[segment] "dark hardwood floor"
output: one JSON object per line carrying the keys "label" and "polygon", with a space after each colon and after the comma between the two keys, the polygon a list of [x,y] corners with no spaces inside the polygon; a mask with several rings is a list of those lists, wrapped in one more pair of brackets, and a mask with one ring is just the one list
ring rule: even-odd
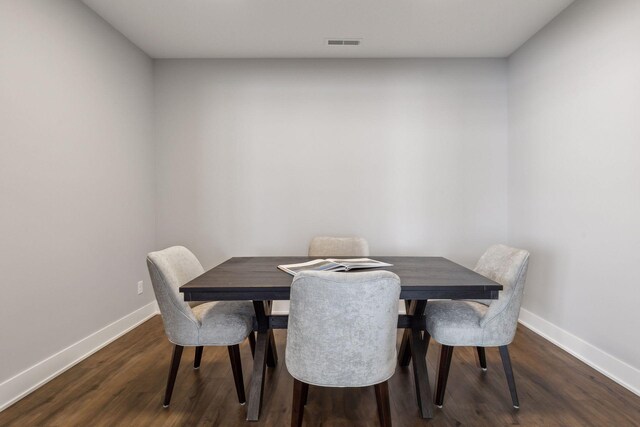
{"label": "dark hardwood floor", "polygon": [[[245,422],[246,406],[238,405],[227,348],[205,347],[200,370],[193,370],[194,348],[185,348],[170,407],[163,410],[162,401],[172,347],[165,337],[159,315],[151,319],[7,409],[0,413],[0,426],[31,426],[40,425],[63,426],[152,426],[206,425],[227,426],[286,426],[290,423],[293,380],[284,366],[284,345],[287,331],[275,331],[280,360],[278,366],[267,371],[262,415],[258,423]],[[520,325],[515,341],[510,349],[521,405],[519,410],[513,409],[498,349],[486,349],[488,371],[483,373],[478,366],[476,349],[472,348],[455,348],[443,408],[436,410],[433,420],[420,420],[415,400],[411,368],[399,368],[389,382],[392,418],[395,426],[449,426],[462,425],[485,426],[513,425],[578,426],[640,426],[640,398]],[[304,426],[378,426],[378,418],[374,388],[354,389],[331,389],[310,387],[304,418]],[[440,346],[432,341],[428,353],[428,364],[432,386],[435,379]],[[252,362],[249,346],[247,342],[240,346],[246,387],[250,378]]]}

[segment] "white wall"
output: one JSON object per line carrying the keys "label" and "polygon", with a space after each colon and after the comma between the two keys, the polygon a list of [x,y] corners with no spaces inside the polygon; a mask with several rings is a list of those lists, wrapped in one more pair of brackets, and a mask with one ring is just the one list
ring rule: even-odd
{"label": "white wall", "polygon": [[158,246],[182,243],[192,248],[208,268],[232,256],[289,254],[306,256],[307,244],[313,235],[363,235],[369,240],[372,254],[440,254],[472,265],[489,243],[506,240],[507,104],[505,60],[156,60],[156,124],[158,135]]}
{"label": "white wall", "polygon": [[568,340],[583,348],[583,352],[602,359],[602,367],[636,390],[640,390],[640,347],[638,343],[640,323],[640,280],[637,273],[640,266],[640,1],[579,1],[572,5],[509,58],[509,123],[510,127],[509,166],[509,239],[512,244],[530,249],[532,253],[531,265],[523,307],[542,325],[546,321],[551,336],[554,328]]}
{"label": "white wall", "polygon": [[[155,247],[153,116],[153,62],[83,4],[75,1],[5,1],[0,2],[0,270],[1,274],[0,323],[0,383],[10,391],[1,390],[0,408],[10,392],[20,389],[4,381],[152,301],[153,297],[145,265],[145,253]],[[147,291],[139,297],[136,293],[136,281],[146,279]]]}

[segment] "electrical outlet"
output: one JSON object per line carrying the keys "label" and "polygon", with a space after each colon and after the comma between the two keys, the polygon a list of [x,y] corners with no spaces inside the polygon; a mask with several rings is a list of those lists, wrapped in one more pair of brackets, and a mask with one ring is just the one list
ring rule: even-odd
{"label": "electrical outlet", "polygon": [[137,291],[138,295],[142,294],[143,292],[143,281],[139,281],[137,284]]}

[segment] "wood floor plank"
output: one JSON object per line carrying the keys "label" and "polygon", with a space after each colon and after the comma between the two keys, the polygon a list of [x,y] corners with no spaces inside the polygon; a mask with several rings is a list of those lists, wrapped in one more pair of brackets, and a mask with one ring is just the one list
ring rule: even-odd
{"label": "wood floor plank", "polygon": [[[172,349],[164,334],[160,318],[156,316],[0,413],[0,426],[192,426],[284,426],[290,422],[293,380],[286,370],[284,359],[275,368],[266,370],[263,407],[259,422],[246,422],[246,407],[238,404],[226,347],[205,347],[200,370],[193,370],[194,348],[185,348],[170,407],[162,408],[162,400]],[[498,425],[593,426],[640,426],[640,398],[524,327],[520,326],[510,350],[521,406],[520,410],[514,410],[497,348],[486,348],[488,370],[484,372],[478,367],[475,347],[455,348],[443,408],[435,410],[433,420],[419,418],[411,366],[399,368],[389,382],[392,420],[395,426],[494,426]],[[358,389],[331,389],[311,386],[304,416],[304,426],[378,426],[378,418],[373,387]],[[432,340],[427,356],[427,365],[433,390],[440,346]],[[246,389],[248,388],[253,364],[249,346],[245,341],[240,347]],[[283,355],[287,331],[277,330],[274,337],[279,354]]]}

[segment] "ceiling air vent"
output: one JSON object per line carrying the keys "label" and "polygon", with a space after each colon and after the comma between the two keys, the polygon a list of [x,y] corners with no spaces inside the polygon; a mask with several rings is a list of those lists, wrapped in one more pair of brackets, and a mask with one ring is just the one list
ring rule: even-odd
{"label": "ceiling air vent", "polygon": [[329,39],[326,39],[327,45],[332,46],[359,46],[361,43],[362,39],[342,39],[333,38]]}

